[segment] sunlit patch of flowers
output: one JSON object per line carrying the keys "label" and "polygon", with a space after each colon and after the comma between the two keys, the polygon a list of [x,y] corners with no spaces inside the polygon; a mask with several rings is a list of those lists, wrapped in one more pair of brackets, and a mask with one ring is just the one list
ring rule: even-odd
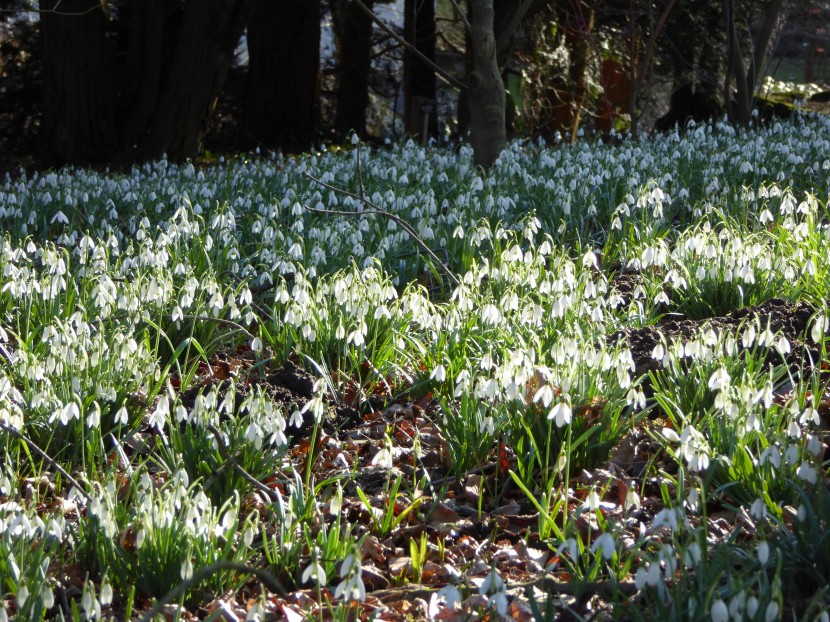
{"label": "sunlit patch of flowers", "polygon": [[[348,527],[324,523],[313,483],[298,479],[275,497],[274,516],[243,515],[236,492],[250,492],[226,463],[225,450],[263,481],[276,471],[294,429],[321,422],[331,399],[363,406],[371,395],[430,392],[440,407],[429,412],[448,440],[450,468],[471,469],[490,461],[500,442],[514,453],[519,480],[549,519],[549,535],[577,573],[607,571],[606,562],[619,560],[643,594],[656,593],[655,607],[677,605],[696,617],[757,619],[778,612],[772,521],[796,504],[809,525],[808,499],[826,475],[817,388],[775,362],[801,346],[751,318],[734,334],[705,327],[697,334],[663,341],[654,349],[649,400],[620,328],[656,324],[668,312],[703,318],[776,297],[824,302],[830,290],[830,235],[826,199],[830,186],[830,121],[824,117],[802,117],[740,132],[725,124],[693,126],[650,139],[549,147],[541,141],[515,141],[503,152],[490,175],[474,168],[468,146],[453,152],[407,142],[385,150],[361,149],[366,199],[404,219],[459,278],[455,287],[397,223],[367,211],[364,203],[315,184],[306,173],[356,194],[355,150],[327,150],[301,157],[240,158],[207,169],[158,161],[115,176],[74,169],[4,178],[0,193],[0,423],[32,440],[72,472],[108,474],[88,484],[85,513],[71,530],[58,519],[40,517],[15,494],[18,478],[51,466],[20,459],[0,481],[0,575],[21,612],[36,615],[53,604],[50,564],[71,532],[71,553],[99,574],[84,583],[79,609],[95,617],[148,565],[159,570],[139,590],[157,596],[217,559],[252,559],[250,546],[262,520],[277,521],[261,531],[266,564],[298,585],[317,582],[343,601],[364,600],[361,549]],[[609,521],[589,544],[559,530],[558,514],[567,503],[568,475],[606,463],[612,445],[654,411],[661,421],[651,438],[677,465],[677,480],[661,492],[664,507],[650,514],[632,486],[623,499],[627,520],[642,522],[634,545]],[[742,509],[769,539],[731,584],[705,582],[735,567],[703,538],[703,509],[715,499]],[[290,359],[317,375],[313,398],[295,409],[278,406],[252,378]],[[186,409],[177,393],[193,387],[216,352],[246,353],[252,374],[202,389]],[[493,567],[476,595],[501,616],[507,611],[506,581]],[[448,585],[429,604],[436,618],[458,607],[461,592]],[[829,324],[825,308],[812,322],[808,337],[824,353]],[[10,457],[25,455],[24,441],[0,432]],[[376,464],[395,466],[391,444],[375,455]],[[585,503],[600,516],[598,492],[592,489]],[[220,573],[211,588],[224,591],[230,575]],[[237,391],[246,381],[247,396],[236,404]]]}

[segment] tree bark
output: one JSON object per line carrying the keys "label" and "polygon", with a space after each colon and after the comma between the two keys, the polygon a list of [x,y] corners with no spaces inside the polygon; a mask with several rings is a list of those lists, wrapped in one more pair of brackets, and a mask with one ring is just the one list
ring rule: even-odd
{"label": "tree bark", "polygon": [[494,17],[493,0],[470,0],[472,14],[470,40],[471,46],[472,70],[467,79],[468,91],[468,105],[470,117],[471,141],[476,165],[488,169],[493,165],[506,142],[505,107],[505,90],[497,59],[496,41],[494,33]]}
{"label": "tree bark", "polygon": [[166,154],[170,159],[179,160],[194,156],[198,151],[207,118],[214,106],[233,58],[234,49],[243,31],[252,7],[252,0],[188,0],[185,6],[181,31],[169,74],[152,119],[146,143],[140,148],[140,159],[154,159]]}
{"label": "tree bark", "polygon": [[127,42],[127,54],[123,70],[119,72],[122,79],[121,96],[123,103],[121,115],[120,135],[121,143],[128,148],[135,148],[143,140],[163,86],[165,74],[165,60],[170,58],[174,51],[171,41],[171,17],[181,18],[181,8],[161,0],[132,0],[124,6],[128,14],[125,19]]}
{"label": "tree bark", "polygon": [[[352,130],[361,138],[366,138],[366,113],[369,97],[368,93],[371,52],[372,20],[354,4],[348,0],[331,0],[332,21],[337,50],[337,67],[338,75],[336,93],[335,130],[338,137],[343,138]],[[364,4],[371,10],[373,3],[367,0]]]}
{"label": "tree bark", "polygon": [[41,0],[41,11],[43,79],[44,106],[41,133],[45,152],[60,162],[84,164],[112,154],[116,145],[112,89],[111,56],[105,36],[106,18],[98,0]]}
{"label": "tree bark", "polygon": [[[436,81],[434,70],[407,49],[404,56],[404,116],[406,133],[424,140],[437,133],[437,117],[435,113]],[[435,47],[436,33],[434,0],[405,0],[404,39],[431,61],[435,63]]]}
{"label": "tree bark", "polygon": [[732,0],[724,0],[724,12],[726,20],[726,27],[728,66],[726,82],[727,97],[729,94],[731,78],[735,80],[736,88],[736,100],[734,106],[727,104],[730,111],[730,120],[734,123],[745,125],[751,120],[755,91],[762,67],[767,57],[772,38],[784,12],[786,0],[772,0],[766,4],[763,23],[750,52],[749,64],[745,67],[737,30]]}
{"label": "tree bark", "polygon": [[283,147],[294,150],[307,148],[318,137],[318,109],[317,102],[320,59],[319,51],[321,11],[320,0],[287,1],[257,0],[247,30],[249,61],[245,102],[246,124],[248,130],[258,142],[269,147]]}

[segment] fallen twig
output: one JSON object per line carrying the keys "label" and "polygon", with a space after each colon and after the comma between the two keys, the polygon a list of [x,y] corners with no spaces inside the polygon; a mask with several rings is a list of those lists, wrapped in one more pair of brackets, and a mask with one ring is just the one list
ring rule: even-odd
{"label": "fallen twig", "polygon": [[223,460],[230,465],[247,481],[260,491],[267,495],[271,500],[276,501],[279,499],[279,495],[273,490],[269,488],[255,478],[242,467],[221,443],[222,433],[214,426],[209,424],[205,427],[217,438],[217,448],[219,453]]}
{"label": "fallen twig", "polygon": [[[454,286],[460,286],[460,280],[445,263],[440,260],[412,227],[411,225],[399,216],[380,207],[365,197],[363,193],[362,180],[359,176],[360,194],[356,194],[323,181],[306,172],[305,176],[326,189],[342,194],[360,202],[367,208],[369,212],[357,212],[345,210],[336,210],[321,208],[313,208],[304,204],[305,209],[311,212],[332,215],[358,217],[367,213],[375,213],[390,219],[401,227],[413,240],[441,269]],[[359,168],[359,150],[358,152],[358,172]]]}
{"label": "fallen twig", "polygon": [[33,451],[46,461],[51,467],[65,478],[88,502],[92,500],[91,496],[82,487],[75,479],[52,458],[47,454],[33,441],[17,430],[3,423],[0,423],[0,430],[4,431],[24,442]]}
{"label": "fallen twig", "polygon": [[178,586],[161,598],[140,618],[141,622],[151,622],[164,608],[167,604],[177,601],[182,595],[202,581],[218,571],[231,570],[256,576],[269,590],[284,597],[287,592],[279,580],[269,571],[257,568],[238,562],[223,560],[203,567],[190,578],[181,582]]}
{"label": "fallen twig", "polygon": [[[537,578],[526,582],[513,583],[505,582],[506,590],[523,590],[534,588],[556,595],[595,595],[608,596],[618,593],[629,595],[636,593],[638,589],[633,581],[623,581],[619,582],[609,581],[577,582],[563,581],[549,574],[545,574]],[[418,598],[427,600],[445,586],[406,585],[399,588],[392,588],[370,592],[371,596],[382,602],[393,602],[398,599],[410,601]],[[478,591],[476,586],[468,584],[455,586],[465,598]]]}

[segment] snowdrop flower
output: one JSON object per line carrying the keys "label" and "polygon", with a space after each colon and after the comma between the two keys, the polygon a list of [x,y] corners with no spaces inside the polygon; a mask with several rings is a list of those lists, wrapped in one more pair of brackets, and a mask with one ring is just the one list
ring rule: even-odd
{"label": "snowdrop flower", "polygon": [[768,514],[768,510],[766,504],[762,498],[757,498],[752,504],[749,511],[750,515],[757,520],[762,520],[766,518]]}
{"label": "snowdrop flower", "polygon": [[582,505],[582,507],[590,511],[596,511],[600,506],[601,500],[594,487],[589,492],[585,501]]}
{"label": "snowdrop flower", "polygon": [[684,552],[684,564],[687,569],[695,568],[700,562],[702,558],[701,548],[697,542],[694,542],[688,546]]}
{"label": "snowdrop flower", "polygon": [[807,435],[807,441],[806,448],[808,452],[812,454],[813,456],[818,457],[823,453],[824,447],[818,436],[814,435]]}
{"label": "snowdrop flower", "polygon": [[66,216],[62,211],[57,211],[50,221],[50,224],[57,222],[61,224],[67,224],[70,222]]}
{"label": "snowdrop flower", "polygon": [[830,319],[821,314],[817,316],[811,329],[811,338],[814,343],[819,343],[822,339],[830,330]]}
{"label": "snowdrop flower", "polygon": [[759,542],[756,550],[756,554],[758,559],[762,566],[766,565],[769,559],[770,549],[769,544],[765,541]]}
{"label": "snowdrop flower", "polygon": [[560,401],[552,408],[547,417],[549,420],[551,419],[555,420],[556,426],[561,428],[571,423],[572,417],[572,413],[570,405],[566,402]]}
{"label": "snowdrop flower", "polygon": [[357,600],[362,602],[366,598],[365,586],[361,578],[362,568],[362,564],[357,550],[354,551],[348,555],[342,563],[340,569],[340,575],[343,580],[338,585],[335,590],[334,598],[338,599],[344,596],[351,600]]}
{"label": "snowdrop flower", "polygon": [[150,427],[156,427],[158,431],[162,431],[167,417],[170,413],[170,406],[168,397],[165,394],[159,401],[156,408],[151,415],[149,422]]}
{"label": "snowdrop flower", "polygon": [[552,388],[549,383],[544,383],[536,392],[533,398],[533,402],[536,403],[542,402],[543,407],[548,408],[554,397],[554,392]]}
{"label": "snowdrop flower", "polygon": [[495,608],[501,617],[506,615],[508,603],[507,604],[506,586],[495,567],[494,567],[484,580],[479,588],[479,593],[484,596],[487,596],[489,601]]}
{"label": "snowdrop flower", "polygon": [[325,571],[323,567],[319,562],[317,558],[317,551],[315,550],[312,563],[303,571],[301,579],[304,584],[308,584],[313,579],[317,585],[324,586],[326,585],[327,579]]}
{"label": "snowdrop flower", "polygon": [[441,383],[445,381],[446,377],[446,368],[441,364],[440,364],[434,368],[432,372],[430,377],[437,382]]}
{"label": "snowdrop flower", "polygon": [[595,539],[591,547],[591,552],[596,554],[597,550],[601,550],[604,559],[609,560],[613,557],[616,549],[616,544],[613,537],[610,533],[606,532]]}
{"label": "snowdrop flower", "polygon": [[807,462],[802,462],[799,466],[796,471],[797,476],[801,479],[805,481],[810,484],[816,484],[818,476],[817,475],[817,471],[814,466]]}
{"label": "snowdrop flower", "polygon": [[454,584],[448,584],[433,594],[428,605],[428,620],[438,619],[442,609],[447,609],[451,611],[455,611],[459,607],[462,600],[462,594]]}
{"label": "snowdrop flower", "polygon": [[652,526],[651,530],[654,531],[665,525],[673,532],[677,531],[679,526],[678,517],[679,511],[674,508],[665,508],[656,514],[652,522]]}
{"label": "snowdrop flower", "polygon": [[712,604],[710,613],[712,622],[729,622],[730,617],[728,608],[725,602],[721,599],[717,599]]}

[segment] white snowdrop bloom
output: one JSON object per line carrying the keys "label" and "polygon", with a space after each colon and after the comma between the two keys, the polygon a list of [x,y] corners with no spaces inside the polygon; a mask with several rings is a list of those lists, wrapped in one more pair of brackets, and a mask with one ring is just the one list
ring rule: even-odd
{"label": "white snowdrop bloom", "polygon": [[815,408],[808,406],[800,415],[798,420],[801,426],[805,426],[811,424],[820,425],[820,418],[818,412]]}
{"label": "white snowdrop bloom", "polygon": [[756,616],[759,606],[759,601],[754,595],[750,595],[747,599],[745,607],[746,612],[749,619],[754,620]]}
{"label": "white snowdrop bloom", "polygon": [[635,573],[634,579],[635,585],[638,590],[642,590],[647,584],[647,580],[648,576],[647,570],[642,566],[640,566]]}
{"label": "white snowdrop bloom", "polygon": [[729,622],[730,616],[728,608],[725,602],[721,599],[717,599],[712,603],[710,613],[712,622]]}
{"label": "white snowdrop bloom", "polygon": [[762,541],[757,544],[756,553],[757,557],[762,566],[766,565],[769,559],[770,549],[768,542]]}
{"label": "white snowdrop bloom", "polygon": [[570,405],[564,401],[560,401],[552,408],[547,417],[549,419],[555,420],[556,426],[561,428],[571,423],[572,417],[572,413]]}
{"label": "white snowdrop bloom", "polygon": [[776,469],[780,468],[781,464],[781,456],[780,452],[776,446],[770,445],[762,452],[759,458],[760,465],[764,464],[768,461]]}
{"label": "white snowdrop bloom", "polygon": [[394,465],[392,450],[387,446],[386,446],[378,452],[373,458],[371,462],[372,465],[380,466],[388,470],[392,469]]}
{"label": "white snowdrop bloom", "polygon": [[797,469],[796,473],[798,477],[810,484],[816,484],[818,476],[817,471],[814,466],[807,462],[802,462]]}
{"label": "white snowdrop bloom", "polygon": [[814,435],[808,435],[807,438],[806,448],[809,453],[818,458],[822,455],[824,451],[824,447],[821,441],[818,436]]}
{"label": "white snowdrop bloom", "polygon": [[771,601],[768,605],[765,612],[765,622],[773,622],[779,619],[779,613],[780,609],[778,603],[775,601]]}
{"label": "white snowdrop bloom", "polygon": [[693,542],[684,550],[684,564],[687,569],[691,569],[696,567],[699,565],[702,558],[701,548],[697,542]]}
{"label": "white snowdrop bloom", "polygon": [[50,224],[57,222],[61,224],[68,224],[69,222],[68,218],[63,212],[59,210],[54,215],[50,221]]}
{"label": "white snowdrop bloom", "polygon": [[574,538],[569,538],[562,542],[558,548],[556,555],[559,556],[564,552],[567,552],[572,562],[576,562],[579,557],[579,546]]}
{"label": "white snowdrop bloom", "polygon": [[663,427],[661,433],[669,442],[680,443],[681,439],[674,429]]}
{"label": "white snowdrop bloom", "polygon": [[767,506],[763,499],[757,498],[752,504],[749,511],[750,515],[754,518],[758,520],[762,520],[767,518],[768,514]]}
{"label": "white snowdrop bloom", "polygon": [[611,533],[605,532],[595,539],[591,546],[591,552],[596,554],[597,550],[600,550],[604,559],[609,560],[613,557],[616,550],[616,543]]}
{"label": "white snowdrop bloom", "polygon": [[674,508],[665,508],[656,514],[652,521],[652,525],[651,530],[654,531],[665,525],[673,532],[677,531],[679,525],[678,520],[678,511]]}
{"label": "white snowdrop bloom", "polygon": [[662,580],[660,564],[656,562],[652,562],[648,564],[646,579],[646,584],[652,587],[656,587]]}
{"label": "white snowdrop bloom", "polygon": [[641,503],[640,498],[637,492],[633,486],[629,486],[626,495],[625,499],[624,508],[626,512],[630,511],[631,509],[635,509],[639,510],[641,507]]}
{"label": "white snowdrop bloom", "polygon": [[708,387],[713,390],[723,390],[729,388],[731,381],[731,377],[725,368],[721,367],[710,376],[708,383]]}
{"label": "white snowdrop bloom", "polygon": [[536,392],[533,397],[533,402],[536,403],[542,402],[543,407],[548,408],[553,399],[554,393],[553,389],[549,383],[544,383]]}
{"label": "white snowdrop bloom", "polygon": [[456,610],[460,605],[463,599],[461,593],[455,585],[448,584],[432,595],[428,608],[428,619],[432,620],[437,619],[441,619],[442,609],[447,609],[452,612]]}

